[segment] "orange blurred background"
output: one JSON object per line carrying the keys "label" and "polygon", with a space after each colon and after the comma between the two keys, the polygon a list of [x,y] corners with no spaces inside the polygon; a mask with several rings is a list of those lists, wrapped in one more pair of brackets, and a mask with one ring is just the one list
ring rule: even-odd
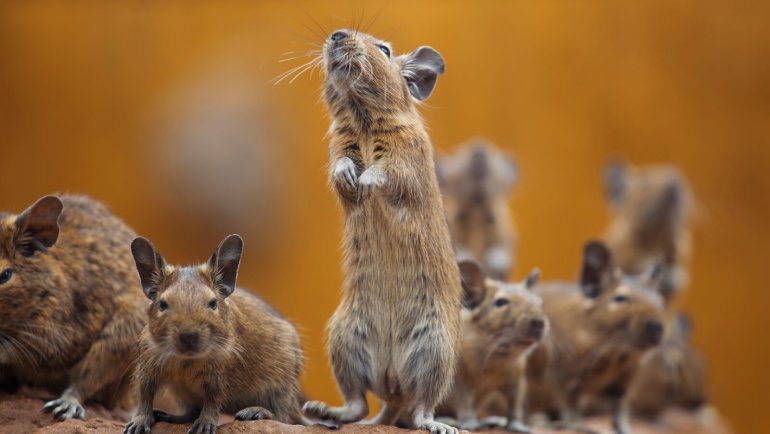
{"label": "orange blurred background", "polygon": [[269,80],[311,58],[279,61],[315,48],[332,29],[373,21],[370,32],[392,40],[398,53],[429,43],[443,54],[448,68],[423,111],[437,149],[443,152],[473,136],[483,136],[516,153],[523,175],[511,205],[520,231],[519,271],[540,265],[546,279],[574,278],[583,241],[601,234],[609,218],[601,191],[601,167],[611,156],[622,156],[636,164],[673,162],[686,173],[698,197],[691,286],[683,302],[695,320],[695,342],[709,358],[713,401],[739,433],[763,432],[770,388],[770,292],[766,288],[770,238],[770,3],[695,1],[612,2],[604,1],[434,2],[413,0],[357,3],[213,1],[92,1],[5,1],[0,4],[0,209],[17,212],[48,192],[83,192],[105,202],[139,233],[152,239],[171,263],[204,261],[223,236],[236,231],[245,237],[246,249],[239,283],[272,302],[301,328],[308,361],[303,381],[309,397],[340,402],[324,348],[324,325],[337,304],[340,284],[341,212],[325,178],[327,117],[319,100],[320,76],[311,74],[274,86]]}

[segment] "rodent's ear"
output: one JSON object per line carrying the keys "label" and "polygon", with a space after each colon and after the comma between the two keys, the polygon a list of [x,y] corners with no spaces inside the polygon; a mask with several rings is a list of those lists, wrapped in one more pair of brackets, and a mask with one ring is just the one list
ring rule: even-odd
{"label": "rodent's ear", "polygon": [[219,290],[223,297],[227,297],[235,290],[238,270],[243,248],[243,240],[238,234],[231,234],[222,241],[209,261],[212,277],[217,290]]}
{"label": "rodent's ear", "polygon": [[136,265],[139,274],[141,285],[145,294],[150,300],[154,300],[165,277],[164,273],[165,261],[157,251],[153,244],[147,239],[142,237],[136,237],[131,244],[131,249]]}
{"label": "rodent's ear", "polygon": [[586,243],[584,247],[583,263],[580,278],[580,286],[584,294],[590,298],[597,298],[608,288],[612,281],[613,277],[613,264],[611,252],[607,246],[601,241],[593,240]]}
{"label": "rodent's ear", "polygon": [[627,166],[621,159],[614,159],[606,164],[604,171],[604,190],[607,198],[612,204],[617,204],[623,201],[627,188]]}
{"label": "rodent's ear", "polygon": [[484,286],[484,274],[480,266],[476,261],[470,260],[458,261],[458,266],[460,271],[463,291],[463,306],[469,309],[473,309],[479,306],[485,297],[486,290]]}
{"label": "rodent's ear", "polygon": [[410,94],[416,99],[420,101],[426,100],[431,94],[436,84],[438,75],[443,74],[445,70],[445,65],[443,59],[439,53],[431,47],[423,46],[418,48],[411,53],[403,57],[400,68],[402,77],[406,80]]}
{"label": "rodent's ear", "polygon": [[57,196],[44,196],[15,218],[14,244],[17,251],[26,257],[32,256],[37,251],[45,252],[56,243],[59,235],[58,219],[63,209],[63,202]]}
{"label": "rodent's ear", "polygon": [[534,268],[530,273],[525,280],[524,285],[526,289],[531,289],[536,285],[540,278],[541,272],[539,268]]}

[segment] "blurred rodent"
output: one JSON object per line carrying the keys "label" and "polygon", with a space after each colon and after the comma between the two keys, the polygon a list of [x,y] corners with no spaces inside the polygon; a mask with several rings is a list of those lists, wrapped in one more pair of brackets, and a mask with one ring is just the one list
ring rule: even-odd
{"label": "blurred rodent", "polygon": [[146,301],[136,280],[129,245],[136,234],[101,204],[85,196],[44,196],[20,214],[0,213],[0,375],[59,394],[60,398],[47,402],[43,408],[59,419],[84,418],[83,402],[95,402],[111,407],[129,408],[131,404],[129,381],[137,346],[137,337],[146,320],[143,310]]}
{"label": "blurred rodent", "polygon": [[324,43],[323,58],[325,75],[323,97],[332,120],[329,132],[330,181],[342,205],[345,217],[343,237],[345,278],[341,302],[328,325],[328,348],[334,373],[346,404],[332,408],[321,402],[307,402],[304,408],[307,417],[337,423],[356,422],[368,414],[366,394],[369,389],[383,401],[383,410],[370,423],[394,424],[401,413],[410,414],[411,426],[437,433],[457,433],[456,428],[434,421],[434,409],[451,387],[457,357],[461,301],[461,283],[435,172],[433,148],[415,102],[427,99],[444,69],[443,58],[432,48],[423,46],[408,54],[395,57],[388,43],[358,31],[338,29]]}
{"label": "blurred rodent", "polygon": [[504,280],[513,273],[516,260],[517,234],[508,203],[512,191],[518,180],[518,166],[513,156],[500,150],[492,144],[482,140],[477,139],[457,148],[452,154],[439,158],[436,163],[437,173],[447,213],[447,217],[458,260],[472,259],[481,263],[491,278]]}
{"label": "blurred rodent", "polygon": [[475,430],[490,423],[477,418],[477,410],[496,392],[505,398],[505,411],[505,418],[494,418],[500,422],[491,423],[503,425],[511,432],[531,432],[524,422],[524,408],[527,390],[526,377],[526,365],[528,356],[539,342],[548,334],[549,323],[543,312],[542,300],[533,290],[541,273],[535,268],[524,281],[519,283],[506,283],[485,277],[480,265],[474,261],[460,261],[460,267],[463,283],[465,306],[462,312],[461,337],[458,368],[453,389],[438,411],[450,414],[457,420],[462,429]]}
{"label": "blurred rodent", "polygon": [[665,274],[662,281],[661,291],[667,303],[687,284],[689,259],[691,250],[691,237],[689,226],[693,205],[693,197],[685,178],[676,167],[670,165],[633,167],[619,161],[608,163],[605,169],[604,186],[606,196],[611,206],[613,218],[605,233],[606,242],[612,251],[618,266],[627,273],[636,274],[652,268],[663,257]]}
{"label": "blurred rodent", "polygon": [[663,298],[653,288],[658,275],[632,276],[624,275],[615,267],[609,248],[600,241],[590,241],[584,246],[583,263],[578,285],[556,282],[538,285],[537,293],[543,298],[545,312],[551,323],[551,332],[530,356],[528,366],[529,397],[530,413],[542,413],[558,417],[562,425],[572,428],[581,428],[580,417],[584,411],[584,405],[597,395],[610,403],[615,433],[624,434],[629,432],[627,391],[643,356],[660,343],[664,330]]}
{"label": "blurred rodent", "polygon": [[[193,423],[189,433],[215,433],[220,411],[235,415],[236,420],[274,419],[286,423],[301,423],[299,376],[304,362],[298,335],[293,325],[263,300],[235,286],[243,245],[240,235],[230,235],[221,242],[208,262],[195,266],[180,267],[168,265],[149,240],[140,237],[134,240],[131,246],[144,293],[152,301],[147,311],[150,320],[140,336],[140,350],[135,379],[139,390],[140,402],[134,417],[126,426],[125,434],[149,433],[154,422]],[[182,415],[172,415],[152,407],[156,392],[163,387],[170,389],[184,411]]]}

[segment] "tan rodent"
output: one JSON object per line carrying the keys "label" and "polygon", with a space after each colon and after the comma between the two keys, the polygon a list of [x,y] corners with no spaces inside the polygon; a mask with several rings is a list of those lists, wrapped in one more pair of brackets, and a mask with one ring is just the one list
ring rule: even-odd
{"label": "tan rodent", "polygon": [[[179,267],[168,265],[152,244],[144,238],[136,238],[131,245],[144,292],[152,302],[148,310],[149,322],[141,334],[136,381],[140,394],[139,406],[133,419],[127,424],[124,433],[150,433],[150,427],[157,421],[176,423],[193,423],[190,433],[215,433],[220,411],[235,415],[236,420],[274,419],[286,423],[301,423],[299,376],[304,362],[298,335],[294,327],[272,307],[257,297],[235,287],[243,245],[242,239],[237,235],[230,235],[222,241],[208,262],[197,266]],[[186,411],[181,415],[171,415],[151,407],[156,393],[162,387],[168,388]]]}
{"label": "tan rodent", "polygon": [[619,434],[627,434],[629,429],[627,390],[643,356],[660,343],[663,332],[663,301],[659,294],[649,287],[653,284],[645,278],[634,278],[622,275],[614,265],[609,249],[602,242],[592,241],[585,244],[583,262],[579,285],[564,283],[546,283],[539,285],[537,291],[543,299],[545,312],[551,323],[551,333],[533,352],[528,362],[529,400],[531,413],[557,414],[562,424],[572,428],[582,428],[579,420],[586,403],[598,396],[610,402],[614,429]]}
{"label": "tan rodent", "polygon": [[512,274],[516,259],[517,234],[508,203],[509,198],[518,178],[518,167],[514,157],[479,139],[459,147],[453,154],[437,159],[437,173],[447,213],[447,217],[458,260],[472,259],[481,263],[490,277],[499,280],[504,280]]}
{"label": "tan rodent", "polygon": [[664,411],[674,408],[699,413],[708,408],[707,377],[707,368],[703,356],[694,348],[689,339],[691,328],[690,320],[683,312],[668,318],[665,336],[662,343],[644,362],[629,391],[630,410],[633,416],[654,420],[661,416]]}
{"label": "tan rodent", "polygon": [[59,394],[60,398],[46,403],[44,409],[59,419],[84,418],[83,402],[95,402],[111,407],[131,407],[129,379],[136,348],[136,337],[146,321],[142,309],[145,302],[139,284],[132,279],[134,271],[129,246],[134,233],[101,204],[82,196],[44,196],[19,215],[0,213],[0,375]]}
{"label": "tan rodent", "polygon": [[366,395],[368,389],[384,401],[383,409],[372,423],[393,424],[402,412],[409,410],[414,427],[437,433],[457,433],[456,429],[433,420],[434,407],[443,399],[451,384],[456,364],[460,317],[461,285],[435,173],[432,145],[413,99],[423,100],[429,96],[444,65],[440,55],[430,47],[420,47],[410,54],[392,57],[388,43],[359,32],[340,30],[333,33],[324,46],[325,79],[323,96],[332,118],[330,130],[330,179],[344,210],[344,288],[340,305],[328,325],[328,348],[336,380],[345,400],[343,407],[330,407],[321,402],[307,402],[304,408],[307,417],[338,423],[356,422],[368,414]]}
{"label": "tan rodent", "polygon": [[526,396],[526,365],[528,356],[549,330],[549,323],[543,312],[542,300],[533,290],[539,278],[539,270],[534,269],[522,283],[506,283],[485,277],[478,263],[471,261],[460,261],[467,308],[462,310],[461,337],[458,368],[453,389],[441,407],[440,413],[448,412],[456,418],[461,429],[474,430],[491,423],[477,419],[477,411],[493,393],[498,392],[504,397],[506,406],[505,418],[496,418],[494,424],[500,424],[513,432],[531,432],[524,422],[524,408]]}
{"label": "tan rodent", "polygon": [[687,270],[691,248],[691,237],[689,225],[693,204],[692,194],[686,180],[677,168],[665,165],[636,168],[620,162],[607,164],[605,171],[605,192],[613,213],[613,219],[605,233],[605,238],[615,258],[617,265],[627,273],[636,274],[652,268],[663,257],[665,275],[662,281],[661,290],[667,304],[681,288],[687,285],[688,275]]}

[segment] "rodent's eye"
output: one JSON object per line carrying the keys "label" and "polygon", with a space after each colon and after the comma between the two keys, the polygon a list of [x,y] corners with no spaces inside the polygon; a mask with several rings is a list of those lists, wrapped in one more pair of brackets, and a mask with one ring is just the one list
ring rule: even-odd
{"label": "rodent's eye", "polygon": [[494,301],[494,306],[497,307],[501,307],[510,304],[510,300],[509,300],[505,298],[499,298]]}
{"label": "rodent's eye", "polygon": [[383,45],[377,45],[377,46],[389,59],[391,56],[391,52],[389,48],[387,46]]}
{"label": "rodent's eye", "polygon": [[11,278],[13,274],[13,270],[14,269],[8,268],[1,272],[0,274],[0,285],[7,283]]}
{"label": "rodent's eye", "polygon": [[613,302],[618,303],[625,303],[629,301],[628,297],[624,295],[617,295],[613,298]]}
{"label": "rodent's eye", "polygon": [[168,303],[165,300],[161,299],[158,303],[158,308],[160,312],[166,311],[169,307]]}
{"label": "rodent's eye", "polygon": [[211,299],[208,304],[208,308],[215,310],[218,308],[218,303],[217,299]]}

